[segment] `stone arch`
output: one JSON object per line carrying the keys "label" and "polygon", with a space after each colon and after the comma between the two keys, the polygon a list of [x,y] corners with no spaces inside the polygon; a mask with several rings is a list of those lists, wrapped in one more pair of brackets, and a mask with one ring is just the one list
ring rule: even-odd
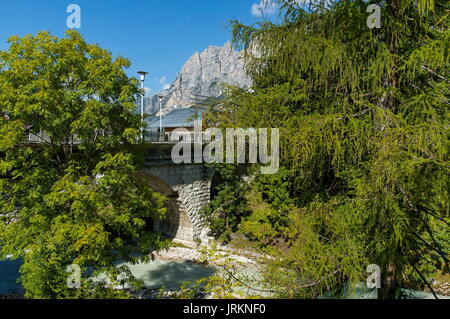
{"label": "stone arch", "polygon": [[147,162],[141,172],[145,174],[153,177],[154,184],[159,183],[166,184],[174,193],[171,194],[176,198],[179,209],[184,211],[192,224],[193,236],[193,241],[209,242],[208,230],[205,226],[204,219],[199,213],[202,208],[210,202],[210,189],[213,170],[201,164],[174,164],[171,162],[164,162],[155,161],[151,162]]}
{"label": "stone arch", "polygon": [[194,242],[194,226],[186,210],[183,205],[179,200],[179,194],[169,185],[158,177],[149,174],[145,172],[140,172],[139,175],[145,179],[150,187],[155,191],[163,195],[167,198],[166,203],[167,212],[165,218],[158,218],[153,220],[153,230],[166,235],[180,242],[183,242],[189,244]]}

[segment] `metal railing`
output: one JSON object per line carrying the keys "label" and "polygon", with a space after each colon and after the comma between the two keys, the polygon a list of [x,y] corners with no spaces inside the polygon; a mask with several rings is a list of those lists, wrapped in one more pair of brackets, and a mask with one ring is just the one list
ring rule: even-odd
{"label": "metal railing", "polygon": [[[25,142],[27,144],[36,144],[51,143],[52,141],[51,137],[46,133],[42,131],[38,132],[40,133],[29,132],[27,135]],[[68,143],[79,144],[82,142],[75,136],[74,135],[73,139],[68,141]]]}
{"label": "metal railing", "polygon": [[157,142],[164,143],[169,143],[188,142],[192,143],[197,142],[201,142],[203,133],[187,132],[164,132],[162,135],[158,132],[151,132],[147,131],[144,135],[144,142],[159,143]]}
{"label": "metal railing", "polygon": [[38,144],[45,143],[50,141],[50,139],[49,135],[44,132],[40,131],[39,133],[35,133],[29,132],[27,136],[27,138],[25,142],[28,144]]}
{"label": "metal railing", "polygon": [[[144,142],[153,143],[171,143],[186,142],[190,143],[201,142],[204,132],[165,132],[162,134],[156,132],[144,131]],[[36,133],[29,132],[27,135],[25,142],[27,144],[36,144],[51,143],[51,137],[44,132]],[[75,144],[80,144],[81,141],[75,136],[73,142]]]}

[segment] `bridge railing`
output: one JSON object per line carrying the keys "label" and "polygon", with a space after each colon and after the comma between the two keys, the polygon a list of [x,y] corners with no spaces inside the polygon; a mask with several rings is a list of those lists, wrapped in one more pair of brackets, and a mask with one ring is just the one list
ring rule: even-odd
{"label": "bridge railing", "polygon": [[28,144],[38,144],[48,142],[50,139],[49,135],[46,133],[42,131],[41,131],[38,133],[29,132],[27,135],[26,140],[25,142]]}
{"label": "bridge railing", "polygon": [[185,132],[164,132],[162,135],[158,132],[149,132],[147,131],[144,135],[144,141],[152,143],[163,142],[169,143],[188,142],[194,143],[195,142],[202,142],[203,133]]}
{"label": "bridge railing", "polygon": [[[28,144],[37,144],[48,143],[52,142],[50,137],[46,132],[42,131],[38,133],[33,132],[29,131],[26,137],[25,143]],[[81,141],[75,136],[73,138],[73,144],[80,144]],[[71,140],[68,142],[72,142]]]}
{"label": "bridge railing", "polygon": [[[160,133],[146,131],[144,134],[144,142],[153,143],[170,143],[187,142],[191,143],[200,142],[203,140],[204,132],[198,132],[197,133],[191,132],[166,132],[163,134],[158,134]],[[28,132],[25,142],[27,144],[34,144],[49,143],[51,140],[50,136],[42,131],[38,133],[32,132]],[[73,143],[79,145],[80,141],[75,135]]]}

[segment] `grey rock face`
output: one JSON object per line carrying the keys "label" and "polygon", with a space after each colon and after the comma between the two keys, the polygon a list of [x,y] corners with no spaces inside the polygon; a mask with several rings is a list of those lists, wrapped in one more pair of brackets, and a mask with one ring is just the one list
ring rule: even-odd
{"label": "grey rock face", "polygon": [[228,41],[223,47],[211,46],[199,54],[197,51],[185,64],[175,80],[171,85],[169,89],[163,91],[156,95],[146,98],[145,105],[145,112],[151,114],[157,113],[159,110],[158,94],[162,96],[162,113],[166,114],[176,108],[186,108],[193,104],[192,98],[194,94],[213,97],[218,97],[221,93],[220,85],[223,83],[237,86],[248,89],[251,85],[251,80],[245,73],[242,52],[237,52],[233,50],[231,45]]}

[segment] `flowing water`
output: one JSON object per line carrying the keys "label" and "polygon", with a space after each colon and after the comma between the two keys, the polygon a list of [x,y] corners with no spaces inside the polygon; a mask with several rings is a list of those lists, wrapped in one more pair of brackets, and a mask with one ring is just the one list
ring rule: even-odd
{"label": "flowing water", "polygon": [[[155,260],[148,263],[142,263],[134,265],[127,264],[135,277],[144,281],[144,284],[147,289],[157,289],[163,287],[173,290],[180,288],[184,282],[193,282],[210,276],[214,273],[214,269],[205,265],[187,262],[159,260]],[[0,295],[4,294],[21,292],[21,286],[17,282],[19,275],[19,268],[21,264],[20,260],[8,260],[0,260]],[[119,267],[124,264],[118,264]]]}
{"label": "flowing water", "polygon": [[21,264],[21,260],[11,260],[7,259],[5,260],[0,260],[0,294],[16,293],[21,292],[21,286],[16,282],[19,277],[19,269]]}
{"label": "flowing water", "polygon": [[184,282],[195,282],[203,278],[209,277],[214,274],[214,269],[205,265],[188,262],[171,261],[161,260],[155,260],[148,263],[144,263],[133,265],[127,264],[134,276],[139,279],[142,279],[146,288],[151,289],[156,289],[163,287],[173,290],[180,288]]}
{"label": "flowing water", "polygon": [[[158,289],[162,287],[171,290],[175,290],[179,288],[186,282],[193,282],[210,276],[214,273],[214,269],[205,265],[188,262],[159,260],[155,260],[148,263],[142,263],[134,265],[127,264],[135,277],[144,281],[144,284],[147,289]],[[19,276],[19,268],[21,264],[21,260],[0,260],[0,294],[19,293],[22,291],[20,284],[16,283]],[[376,298],[376,294],[374,291],[370,292],[366,289],[364,283],[357,283],[353,289],[344,291],[342,295],[333,298],[370,299]],[[410,298],[427,299],[433,299],[432,294],[420,291],[407,290],[403,290],[409,294]],[[326,294],[321,298],[330,298],[332,295]],[[443,296],[439,296],[440,299],[449,299],[450,297]],[[118,264],[119,267],[124,264]]]}

